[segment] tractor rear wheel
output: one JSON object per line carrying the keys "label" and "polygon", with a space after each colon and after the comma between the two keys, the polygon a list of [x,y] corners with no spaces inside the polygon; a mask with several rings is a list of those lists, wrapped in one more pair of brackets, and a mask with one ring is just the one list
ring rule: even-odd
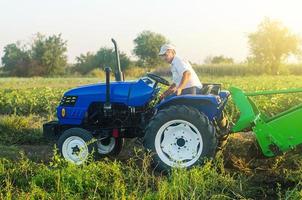
{"label": "tractor rear wheel", "polygon": [[171,106],[160,111],[155,115],[146,128],[143,144],[145,148],[153,153],[153,163],[158,170],[163,171],[169,170],[174,167],[189,168],[193,166],[202,164],[205,159],[214,157],[217,145],[217,141],[214,127],[205,114],[201,113],[195,108],[182,105],[177,106]]}

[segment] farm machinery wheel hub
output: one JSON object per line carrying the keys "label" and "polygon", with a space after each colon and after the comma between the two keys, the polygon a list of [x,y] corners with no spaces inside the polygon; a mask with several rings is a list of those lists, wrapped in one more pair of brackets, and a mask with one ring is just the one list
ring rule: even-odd
{"label": "farm machinery wheel hub", "polygon": [[67,138],[63,144],[62,149],[62,153],[64,158],[67,160],[76,164],[82,164],[87,158],[89,154],[87,145],[83,139],[77,136],[72,136],[68,138]]}
{"label": "farm machinery wheel hub", "polygon": [[182,120],[175,120],[165,123],[158,131],[155,140],[155,147],[157,152],[159,156],[167,165],[171,166],[188,167],[196,162],[202,152],[203,144],[202,140],[201,135],[196,127],[192,124],[186,121]]}
{"label": "farm machinery wheel hub", "polygon": [[111,138],[107,138],[99,140],[98,140],[97,144],[98,148],[98,152],[101,154],[107,154],[109,153],[114,149],[115,145],[115,138],[113,137],[109,137]]}

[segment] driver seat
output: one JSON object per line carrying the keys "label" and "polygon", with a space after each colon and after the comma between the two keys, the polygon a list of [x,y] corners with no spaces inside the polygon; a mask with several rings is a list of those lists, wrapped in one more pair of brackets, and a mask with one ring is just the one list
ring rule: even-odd
{"label": "driver seat", "polygon": [[221,84],[215,83],[203,83],[203,86],[201,90],[201,94],[203,95],[207,95],[211,94],[214,95],[219,95],[219,94],[221,90]]}

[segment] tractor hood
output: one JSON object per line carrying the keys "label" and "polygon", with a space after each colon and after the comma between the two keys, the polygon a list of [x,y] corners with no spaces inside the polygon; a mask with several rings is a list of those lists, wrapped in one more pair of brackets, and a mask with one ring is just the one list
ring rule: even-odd
{"label": "tractor hood", "polygon": [[[154,93],[154,89],[143,81],[141,78],[137,81],[121,82],[110,82],[110,103],[121,103],[130,106],[142,106],[149,102]],[[96,102],[105,102],[106,98],[106,83],[98,83],[96,84],[87,85],[72,89],[66,92],[63,96],[72,96],[77,98],[76,106],[87,106],[91,104],[89,103]]]}

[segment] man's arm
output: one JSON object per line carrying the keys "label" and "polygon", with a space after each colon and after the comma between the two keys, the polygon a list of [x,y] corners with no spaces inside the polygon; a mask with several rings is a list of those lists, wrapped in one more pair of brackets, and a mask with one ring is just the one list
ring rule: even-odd
{"label": "man's arm", "polygon": [[161,98],[164,98],[177,90],[174,89],[176,88],[176,84],[174,83],[172,84],[171,84],[167,90],[161,95]]}
{"label": "man's arm", "polygon": [[176,95],[180,95],[182,91],[183,88],[185,87],[189,80],[191,76],[191,72],[188,70],[184,72],[180,83],[179,85],[175,90]]}

